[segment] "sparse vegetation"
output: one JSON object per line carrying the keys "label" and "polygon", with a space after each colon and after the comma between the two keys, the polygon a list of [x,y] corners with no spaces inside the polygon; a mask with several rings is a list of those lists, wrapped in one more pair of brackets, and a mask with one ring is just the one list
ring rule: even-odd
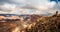
{"label": "sparse vegetation", "polygon": [[[1,21],[5,21],[5,22],[0,22],[0,32],[60,32],[60,15],[56,13],[55,15],[47,17],[47,16],[38,16],[38,15],[32,15],[26,18],[26,20],[23,19],[23,18],[17,19],[16,18],[12,20],[12,19],[9,20],[9,19],[7,20],[7,19],[4,19],[5,18],[1,19]],[[6,22],[6,21],[8,21]],[[20,21],[21,20],[21,21]],[[25,22],[24,22],[25,21]]]}

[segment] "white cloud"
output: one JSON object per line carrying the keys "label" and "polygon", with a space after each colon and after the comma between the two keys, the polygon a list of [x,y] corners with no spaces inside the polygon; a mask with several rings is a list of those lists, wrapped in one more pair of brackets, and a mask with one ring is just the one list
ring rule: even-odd
{"label": "white cloud", "polygon": [[16,7],[16,5],[12,4],[2,4],[4,5],[0,5],[0,11],[8,12],[13,11]]}
{"label": "white cloud", "polygon": [[29,0],[31,1],[29,5],[30,5],[35,8],[41,10],[46,10],[50,8],[52,8],[57,4],[54,2],[50,2],[47,0]]}
{"label": "white cloud", "polygon": [[[17,14],[26,14],[24,13],[29,14],[33,13],[36,14],[46,14],[47,12],[50,13],[53,9],[53,12],[54,12],[53,8],[54,10],[54,8],[56,4],[55,2],[50,2],[47,0],[9,0],[13,2],[19,3],[18,7],[16,4],[7,4],[5,3],[4,5],[0,5],[0,11],[4,11],[3,12],[5,11],[9,13]],[[33,10],[32,11],[34,12],[29,12],[32,8]],[[49,11],[47,11],[48,9]],[[11,12],[9,12],[9,11],[10,11]],[[37,12],[36,13],[36,11],[37,11]],[[50,11],[50,10],[51,10],[51,11]]]}

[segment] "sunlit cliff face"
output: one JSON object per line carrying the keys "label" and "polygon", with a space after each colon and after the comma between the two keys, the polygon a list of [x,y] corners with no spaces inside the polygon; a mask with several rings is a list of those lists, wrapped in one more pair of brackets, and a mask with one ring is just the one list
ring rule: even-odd
{"label": "sunlit cliff face", "polygon": [[13,32],[20,32],[20,31],[19,27],[16,27],[16,28],[11,31]]}

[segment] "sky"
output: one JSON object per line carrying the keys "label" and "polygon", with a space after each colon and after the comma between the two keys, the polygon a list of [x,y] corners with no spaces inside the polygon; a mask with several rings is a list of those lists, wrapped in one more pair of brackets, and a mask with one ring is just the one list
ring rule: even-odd
{"label": "sky", "polygon": [[49,0],[51,1],[55,1],[56,3],[60,2],[60,0]]}
{"label": "sky", "polygon": [[60,1],[60,0],[56,1],[58,0],[0,0],[0,14],[51,14],[51,13],[53,14],[58,10],[60,14],[60,3],[59,5]]}

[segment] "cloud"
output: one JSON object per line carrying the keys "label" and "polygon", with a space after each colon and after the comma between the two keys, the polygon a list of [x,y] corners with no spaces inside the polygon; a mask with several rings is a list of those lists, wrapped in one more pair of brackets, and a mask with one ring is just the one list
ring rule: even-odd
{"label": "cloud", "polygon": [[[55,9],[56,4],[57,3],[53,1],[51,2],[47,1],[49,0],[28,0],[27,5],[23,6],[23,8],[28,9],[33,9],[46,12],[50,13],[50,10],[53,11],[54,7]],[[49,11],[47,11],[48,9]],[[55,12],[55,11],[54,10],[54,12]]]}
{"label": "cloud", "polygon": [[[41,8],[40,9],[48,7],[51,8],[55,6],[56,2],[52,1],[54,2],[50,2],[47,0],[29,0],[31,1],[28,0],[27,5],[26,3],[25,8],[39,8],[37,9]],[[24,7],[24,6],[23,5],[23,7]]]}
{"label": "cloud", "polygon": [[15,10],[16,6],[17,5],[11,4],[9,4],[5,3],[7,4],[0,5],[0,11],[7,12],[9,12]]}
{"label": "cloud", "polygon": [[[7,13],[11,13],[12,14],[13,13],[14,14],[15,13],[15,14],[23,14],[26,13],[26,14],[48,14],[48,13],[51,13],[52,11],[55,12],[54,9],[56,5],[56,2],[53,1],[52,2],[49,2],[48,0],[0,0],[0,11],[7,12]],[[30,12],[31,10],[32,12]],[[3,4],[1,5],[1,4]],[[50,10],[52,10],[50,11]],[[48,11],[49,10],[49,11]]]}
{"label": "cloud", "polygon": [[0,0],[0,5],[3,4],[8,3],[12,4],[16,4],[25,3],[27,1],[25,0]]}

